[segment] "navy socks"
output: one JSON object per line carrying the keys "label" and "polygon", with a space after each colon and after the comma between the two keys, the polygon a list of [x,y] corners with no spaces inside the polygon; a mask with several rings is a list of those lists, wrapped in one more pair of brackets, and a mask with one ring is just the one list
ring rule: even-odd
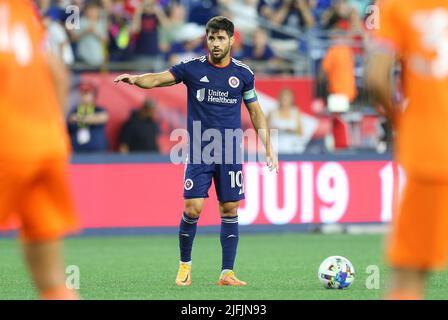
{"label": "navy socks", "polygon": [[[222,270],[233,270],[235,261],[239,237],[238,222],[238,216],[235,217],[221,218],[221,229],[220,240],[222,248]],[[190,262],[193,243],[197,228],[198,218],[191,218],[184,212],[180,223],[179,234],[180,262]]]}
{"label": "navy socks", "polygon": [[239,238],[238,223],[238,216],[235,217],[221,218],[221,233],[220,237],[222,249],[222,270],[233,270],[237,249],[238,242]]}
{"label": "navy socks", "polygon": [[180,223],[179,232],[180,262],[191,262],[191,257],[192,247],[194,239],[196,233],[198,218],[191,218],[184,212]]}

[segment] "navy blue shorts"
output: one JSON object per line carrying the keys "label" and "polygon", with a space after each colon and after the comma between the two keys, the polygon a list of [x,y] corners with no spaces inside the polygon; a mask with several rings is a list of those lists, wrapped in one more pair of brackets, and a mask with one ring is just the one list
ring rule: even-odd
{"label": "navy blue shorts", "polygon": [[229,202],[238,201],[244,199],[244,193],[242,169],[242,164],[187,164],[185,169],[184,180],[184,199],[199,198],[209,198],[208,191],[211,185],[212,179],[213,179],[217,196],[220,202]]}

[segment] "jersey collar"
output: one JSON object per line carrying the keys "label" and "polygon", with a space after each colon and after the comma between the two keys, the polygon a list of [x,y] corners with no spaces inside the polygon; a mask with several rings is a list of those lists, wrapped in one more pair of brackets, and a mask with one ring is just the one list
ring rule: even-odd
{"label": "jersey collar", "polygon": [[207,55],[207,60],[209,64],[216,68],[222,69],[228,67],[232,62],[232,57],[230,57],[229,62],[227,65],[223,66],[219,66],[213,63],[210,58],[210,54]]}

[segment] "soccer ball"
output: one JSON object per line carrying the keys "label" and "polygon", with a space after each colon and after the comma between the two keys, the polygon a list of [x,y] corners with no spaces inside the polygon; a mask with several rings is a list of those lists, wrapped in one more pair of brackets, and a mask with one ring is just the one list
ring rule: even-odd
{"label": "soccer ball", "polygon": [[355,278],[355,270],[351,262],[347,259],[341,256],[330,256],[323,261],[320,266],[318,270],[318,278],[320,282],[325,288],[332,289],[344,289],[349,287],[353,282]]}

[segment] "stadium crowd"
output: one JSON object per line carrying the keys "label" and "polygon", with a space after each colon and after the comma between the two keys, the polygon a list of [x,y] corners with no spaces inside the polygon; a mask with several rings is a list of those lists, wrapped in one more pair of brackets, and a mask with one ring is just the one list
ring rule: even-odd
{"label": "stadium crowd", "polygon": [[[214,15],[224,15],[234,20],[236,31],[233,56],[257,68],[257,62],[263,62],[268,70],[255,70],[271,73],[286,70],[274,66],[289,58],[289,53],[296,54],[310,52],[309,34],[315,39],[319,39],[325,31],[337,29],[358,33],[362,32],[367,6],[375,2],[371,0],[36,0],[49,32],[50,41],[57,54],[61,55],[69,65],[77,61],[90,66],[99,68],[108,62],[116,62],[131,61],[148,69],[148,63],[155,70],[160,70],[185,58],[205,52],[203,40],[205,23]],[[79,21],[75,20],[73,14],[81,13]]]}

